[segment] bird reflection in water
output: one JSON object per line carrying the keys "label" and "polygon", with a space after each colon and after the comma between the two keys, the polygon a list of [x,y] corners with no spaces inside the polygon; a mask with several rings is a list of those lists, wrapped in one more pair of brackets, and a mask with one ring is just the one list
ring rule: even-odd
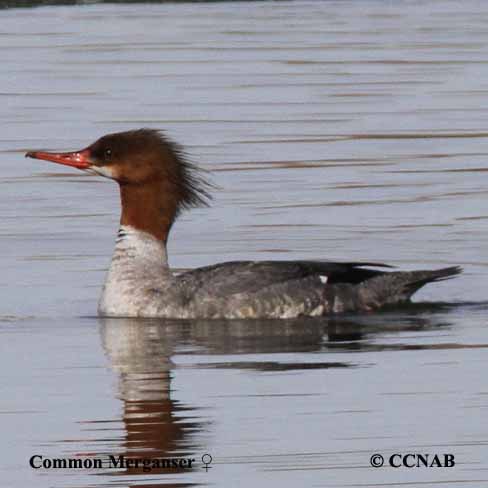
{"label": "bird reflection in water", "polygon": [[[122,419],[125,432],[124,442],[118,448],[117,456],[123,455],[127,459],[188,458],[200,448],[191,440],[191,434],[203,428],[203,423],[190,419],[192,409],[171,398],[171,376],[173,347],[181,338],[178,329],[168,329],[163,322],[128,319],[101,319],[101,329],[102,343],[113,370],[118,375],[118,397],[123,403]],[[151,476],[158,473],[173,474],[185,470],[181,468],[158,467],[150,469]],[[125,474],[149,474],[141,467],[127,466]]]}
{"label": "bird reflection in water", "polygon": [[[205,363],[194,361],[190,367],[202,369],[209,368],[251,369],[255,371],[283,371],[317,369],[352,368],[359,366],[341,356],[341,361],[334,360],[332,351],[349,352],[368,349],[372,347],[382,349],[380,335],[385,332],[397,332],[435,328],[446,325],[442,317],[431,310],[411,309],[402,314],[376,314],[364,317],[340,317],[332,319],[299,319],[280,321],[246,320],[220,321],[210,320],[176,321],[160,319],[100,319],[102,343],[112,369],[118,376],[117,396],[123,403],[122,419],[124,431],[124,440],[116,439],[116,454],[131,458],[172,458],[192,457],[199,460],[202,453],[208,452],[208,446],[202,445],[202,432],[212,425],[198,414],[198,406],[189,406],[171,398],[172,370],[176,367],[171,358],[183,348],[187,355],[206,355]],[[117,475],[148,474],[152,476],[156,473],[168,475],[178,473],[181,469],[156,469],[148,473],[139,468],[127,468],[124,472],[116,471]],[[274,353],[296,353],[297,361],[283,360],[283,354],[273,357]],[[242,361],[226,361],[226,355],[242,354]],[[323,352],[323,356],[313,356],[314,362],[307,361],[308,352]],[[253,354],[252,360],[247,360],[246,354]],[[208,355],[215,356],[216,360],[208,360]],[[256,359],[255,354],[262,354],[263,358]],[[172,486],[185,486],[179,482]]]}

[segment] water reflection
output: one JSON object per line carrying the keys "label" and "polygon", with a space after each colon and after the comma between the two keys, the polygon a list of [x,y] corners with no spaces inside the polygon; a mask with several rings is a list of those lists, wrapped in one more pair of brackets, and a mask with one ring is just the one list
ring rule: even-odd
{"label": "water reflection", "polygon": [[[192,437],[192,433],[202,428],[202,424],[192,419],[192,408],[184,406],[179,402],[171,399],[171,357],[176,341],[182,338],[176,329],[168,331],[164,324],[145,321],[106,319],[101,321],[101,335],[103,347],[118,378],[117,396],[123,403],[122,419],[125,432],[123,441],[119,447],[117,455],[123,454],[126,458],[150,458],[189,457],[198,447]],[[151,469],[151,475],[159,473],[176,473],[180,469]],[[128,467],[125,473],[129,475],[143,473],[142,468]]]}
{"label": "water reflection", "polygon": [[[476,347],[485,348],[487,344],[468,344],[444,343],[439,330],[449,331],[458,313],[485,313],[488,304],[464,304],[460,306],[430,303],[409,306],[402,310],[359,316],[341,316],[321,319],[208,321],[204,320],[186,321],[155,319],[99,319],[102,346],[117,380],[115,395],[122,403],[121,417],[110,420],[88,420],[96,429],[96,452],[89,453],[96,457],[106,457],[110,454],[130,458],[151,458],[192,457],[198,459],[212,448],[208,434],[217,430],[212,420],[205,417],[203,406],[196,403],[206,399],[198,395],[183,402],[175,398],[180,390],[192,390],[196,385],[188,382],[178,385],[178,391],[171,385],[176,371],[235,370],[254,375],[278,375],[288,372],[319,373],[323,370],[328,383],[333,384],[345,376],[361,378],[364,370],[384,363],[383,351],[419,349],[450,349]],[[132,487],[141,486],[150,480],[152,486],[186,486],[194,481],[194,477],[182,476],[183,470],[156,469],[145,473],[142,468],[97,472],[110,478],[103,486],[113,485],[114,477],[121,476],[120,482]],[[312,405],[311,397],[325,394],[294,390],[262,391],[222,391],[220,385],[211,383],[206,395],[228,401],[238,396],[244,403],[257,395],[268,401],[274,397],[303,397],[303,401]],[[273,456],[256,460],[262,467],[275,470],[279,459]],[[332,410],[329,415],[347,414],[348,410]],[[373,413],[372,409],[358,407],[357,411]],[[219,463],[242,461],[226,459],[221,456]],[[197,464],[192,473],[198,477],[200,469]],[[327,455],[319,464],[327,465]],[[122,429],[112,428],[119,421]],[[381,395],[396,393],[388,390]]]}
{"label": "water reflection", "polygon": [[[327,318],[301,318],[289,320],[202,320],[186,321],[158,319],[100,319],[103,346],[119,379],[119,396],[124,402],[124,419],[128,424],[133,418],[136,424],[143,418],[151,418],[155,415],[167,415],[165,423],[172,422],[172,411],[185,411],[190,408],[175,405],[170,398],[171,369],[176,368],[170,357],[184,346],[186,354],[204,354],[217,356],[284,353],[365,351],[392,349],[409,349],[414,346],[407,344],[382,344],[378,337],[385,333],[436,330],[450,327],[449,310],[459,308],[455,305],[441,304],[414,304],[402,310],[362,316],[356,315]],[[252,369],[258,371],[278,371],[353,367],[353,363],[330,361],[324,355],[320,362],[314,363],[300,361],[283,363],[276,361],[251,362],[247,361],[232,362],[226,361],[197,363],[192,367]],[[180,428],[166,426],[170,431],[174,430],[171,447],[167,445],[163,450],[168,452],[178,446],[178,439],[185,438]],[[127,449],[137,449],[139,440],[131,437],[126,444]],[[154,442],[144,438],[141,445],[148,446]],[[429,344],[424,347],[441,347],[441,345]]]}
{"label": "water reflection", "polygon": [[[192,368],[223,368],[252,369],[256,371],[279,371],[309,369],[322,369],[354,367],[353,363],[345,361],[334,361],[330,353],[339,351],[382,350],[388,347],[377,337],[386,332],[400,333],[449,327],[450,321],[445,313],[447,306],[437,305],[437,312],[426,311],[424,306],[417,306],[408,312],[395,312],[362,316],[349,316],[319,319],[307,318],[281,321],[259,320],[210,321],[206,320],[187,321],[124,319],[100,319],[102,344],[113,370],[118,376],[117,396],[124,404],[122,417],[126,433],[122,448],[128,455],[165,456],[176,453],[186,453],[199,448],[192,439],[192,433],[202,429],[202,423],[189,419],[198,407],[182,405],[171,398],[172,370],[176,368],[171,357],[184,349],[186,355],[215,355],[219,360],[193,363]],[[300,362],[280,362],[283,353],[299,353],[304,352],[323,352],[318,362],[304,362],[302,354]],[[260,354],[267,356],[265,361],[226,361],[225,357],[238,354],[243,356]],[[281,354],[273,361],[272,353]],[[407,344],[396,348],[409,348]]]}

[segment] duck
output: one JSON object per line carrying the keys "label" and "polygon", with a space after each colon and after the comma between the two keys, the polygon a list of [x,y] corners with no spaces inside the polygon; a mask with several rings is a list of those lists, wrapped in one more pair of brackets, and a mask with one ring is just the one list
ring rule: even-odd
{"label": "duck", "polygon": [[295,319],[301,317],[316,317],[347,313],[367,313],[409,302],[413,294],[425,285],[454,277],[463,271],[458,265],[432,270],[398,271],[388,264],[369,262],[339,262],[324,260],[297,260],[233,261],[219,263],[177,273],[168,265],[167,242],[173,225],[183,210],[209,205],[213,187],[201,168],[189,161],[181,147],[159,130],[143,128],[104,135],[86,148],[72,152],[28,151],[25,156],[72,167],[113,180],[120,186],[121,216],[113,254],[106,276],[98,306],[98,315],[105,317],[133,317],[184,319]]}

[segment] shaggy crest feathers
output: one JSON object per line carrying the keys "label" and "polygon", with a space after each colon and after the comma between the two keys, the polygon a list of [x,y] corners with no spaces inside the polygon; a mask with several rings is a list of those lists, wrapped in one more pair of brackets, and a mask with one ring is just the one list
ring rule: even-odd
{"label": "shaggy crest feathers", "polygon": [[[146,151],[160,163],[165,180],[173,186],[171,190],[177,204],[174,217],[178,216],[183,210],[201,206],[208,206],[212,198],[210,192],[215,186],[204,177],[205,170],[190,162],[187,155],[180,145],[168,138],[161,130],[146,128],[139,129],[105,135],[92,145],[92,153],[102,159],[105,149],[110,148],[112,154],[111,159],[115,160],[119,155],[134,155],[133,162],[137,163],[137,155],[142,154]],[[123,185],[127,183],[122,180],[119,184]]]}
{"label": "shaggy crest feathers", "polygon": [[181,145],[172,141],[164,135],[161,131],[149,129],[139,129],[142,131],[148,131],[156,136],[159,140],[161,144],[166,145],[177,162],[176,168],[178,173],[170,172],[166,175],[170,181],[176,185],[178,197],[178,205],[175,217],[178,216],[181,211],[196,207],[208,207],[212,198],[210,191],[216,187],[203,174],[207,172],[190,161],[188,157]]}

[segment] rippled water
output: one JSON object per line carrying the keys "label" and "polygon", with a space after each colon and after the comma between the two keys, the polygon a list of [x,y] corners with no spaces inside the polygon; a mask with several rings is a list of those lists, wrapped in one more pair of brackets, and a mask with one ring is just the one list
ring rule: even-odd
{"label": "rippled water", "polygon": [[[131,5],[84,5],[0,10],[0,163],[0,259],[2,298],[0,313],[0,464],[2,486],[184,486],[195,484],[227,486],[482,486],[488,482],[486,354],[487,189],[488,119],[488,7],[484,1],[357,1]],[[111,253],[118,220],[118,191],[111,182],[22,157],[26,149],[77,149],[105,133],[143,126],[162,128],[185,146],[194,160],[210,171],[218,187],[213,207],[185,214],[174,230],[169,248],[171,265],[186,268],[232,259],[322,259],[382,261],[407,269],[462,264],[466,271],[461,278],[425,288],[416,299],[427,304],[370,316],[276,322],[194,322],[106,320],[95,319],[96,302]],[[132,470],[33,470],[28,465],[32,454],[61,458],[118,455],[197,458],[195,470],[139,472]],[[371,454],[454,453],[454,468],[371,468]],[[202,470],[201,455],[212,454],[211,470]]]}

